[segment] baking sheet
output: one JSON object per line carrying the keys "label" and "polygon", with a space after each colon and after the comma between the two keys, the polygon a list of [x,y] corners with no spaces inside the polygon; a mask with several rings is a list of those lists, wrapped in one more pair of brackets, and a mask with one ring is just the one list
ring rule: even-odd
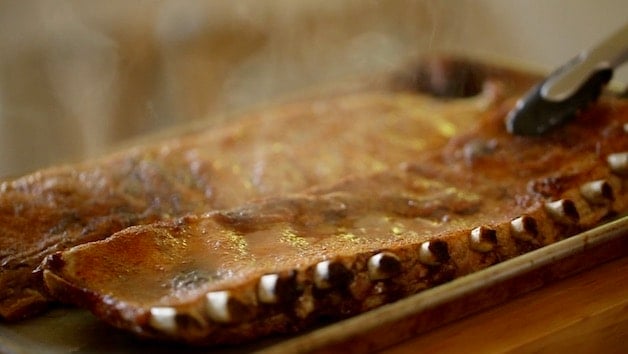
{"label": "baking sheet", "polygon": [[72,308],[56,308],[37,318],[14,324],[0,324],[0,352],[10,354],[40,353],[45,354],[86,353],[169,353],[174,351],[182,353],[236,353],[256,351],[267,352],[332,352],[340,350],[345,353],[366,351],[386,347],[422,332],[494,305],[574,273],[615,258],[628,255],[628,216],[624,216],[596,228],[472,274],[355,317],[324,326],[295,336],[271,338],[243,346],[216,348],[192,348],[179,345],[143,341],[100,322],[86,311]]}

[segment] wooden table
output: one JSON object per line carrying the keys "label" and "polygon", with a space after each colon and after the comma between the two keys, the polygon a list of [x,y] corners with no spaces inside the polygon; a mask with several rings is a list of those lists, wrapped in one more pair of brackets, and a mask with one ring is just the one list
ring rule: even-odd
{"label": "wooden table", "polygon": [[499,352],[522,353],[628,353],[628,255],[621,258],[601,265],[526,294],[506,303],[441,327],[394,346],[383,352],[389,353],[468,353],[472,352],[485,353]]}

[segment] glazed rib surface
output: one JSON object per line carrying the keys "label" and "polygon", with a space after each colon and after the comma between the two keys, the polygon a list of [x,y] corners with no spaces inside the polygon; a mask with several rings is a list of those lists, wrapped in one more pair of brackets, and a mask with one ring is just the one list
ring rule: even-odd
{"label": "glazed rib surface", "polygon": [[129,226],[164,220],[183,215],[233,207],[254,199],[297,191],[319,184],[329,183],[349,174],[379,171],[414,158],[425,151],[442,144],[459,129],[463,129],[488,106],[500,101],[489,93],[472,98],[443,101],[414,93],[377,90],[373,92],[334,95],[286,104],[252,113],[225,126],[188,133],[168,140],[132,148],[99,159],[77,164],[50,168],[16,179],[0,183],[0,318],[16,320],[40,311],[50,300],[41,289],[41,276],[36,270],[45,255],[77,245],[105,238]]}
{"label": "glazed rib surface", "polygon": [[628,201],[625,183],[628,142],[628,103],[610,98],[584,112],[574,122],[544,137],[514,137],[506,133],[502,119],[512,103],[487,109],[471,132],[458,135],[440,149],[420,154],[400,166],[346,178],[327,186],[314,187],[302,192],[264,199],[230,209],[124,229],[106,240],[83,245],[49,256],[45,264],[44,278],[48,289],[56,298],[85,307],[110,324],[146,336],[205,344],[232,342],[301,329],[322,318],[339,318],[356,314],[592,228],[610,216],[625,213]]}

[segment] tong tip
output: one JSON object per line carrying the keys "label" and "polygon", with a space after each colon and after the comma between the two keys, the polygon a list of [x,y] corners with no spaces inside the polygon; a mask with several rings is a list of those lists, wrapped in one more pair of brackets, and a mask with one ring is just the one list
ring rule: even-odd
{"label": "tong tip", "polygon": [[509,133],[519,135],[537,136],[543,134],[573,118],[580,110],[585,108],[591,103],[596,101],[600,95],[604,86],[612,79],[613,70],[609,68],[604,68],[594,72],[574,94],[560,101],[551,101],[544,97],[541,92],[544,82],[536,85],[522,98],[518,101],[514,109],[510,111],[506,118],[506,127]]}

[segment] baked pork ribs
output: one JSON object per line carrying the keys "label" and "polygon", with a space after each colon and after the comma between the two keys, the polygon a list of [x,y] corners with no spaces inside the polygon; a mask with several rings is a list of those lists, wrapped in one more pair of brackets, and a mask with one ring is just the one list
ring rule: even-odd
{"label": "baked pork ribs", "polygon": [[[37,313],[52,301],[43,290],[38,266],[45,256],[84,243],[102,239],[129,226],[234,207],[255,199],[295,192],[320,184],[329,184],[344,176],[386,170],[444,144],[450,136],[467,127],[490,106],[497,105],[514,92],[521,92],[527,87],[526,76],[493,69],[477,64],[455,61],[454,70],[447,70],[452,61],[431,61],[432,64],[390,76],[374,86],[336,93],[329,91],[296,101],[258,110],[222,125],[181,134],[172,138],[125,149],[102,158],[81,163],[45,169],[20,178],[0,182],[0,319],[12,321]],[[474,81],[469,87],[487,87],[483,92],[473,97],[443,100],[416,93],[417,89],[426,88],[418,82],[430,81],[428,72],[436,72],[438,94],[456,95],[456,85],[442,86],[444,72],[463,73],[464,79]],[[464,96],[472,92],[465,88]]]}
{"label": "baked pork ribs", "polygon": [[[84,307],[106,322],[141,336],[199,344],[236,343],[275,333],[284,333],[303,329],[324,318],[341,318],[358,314],[592,228],[627,210],[628,138],[628,102],[607,98],[578,115],[575,121],[543,137],[520,137],[507,134],[503,119],[515,100],[487,107],[482,114],[466,113],[476,123],[466,132],[459,133],[439,149],[404,156],[402,165],[389,162],[382,171],[349,175],[336,182],[254,201],[232,208],[126,228],[104,240],[81,245],[48,256],[43,265],[44,286],[53,298]],[[406,109],[423,112],[428,101]]]}

